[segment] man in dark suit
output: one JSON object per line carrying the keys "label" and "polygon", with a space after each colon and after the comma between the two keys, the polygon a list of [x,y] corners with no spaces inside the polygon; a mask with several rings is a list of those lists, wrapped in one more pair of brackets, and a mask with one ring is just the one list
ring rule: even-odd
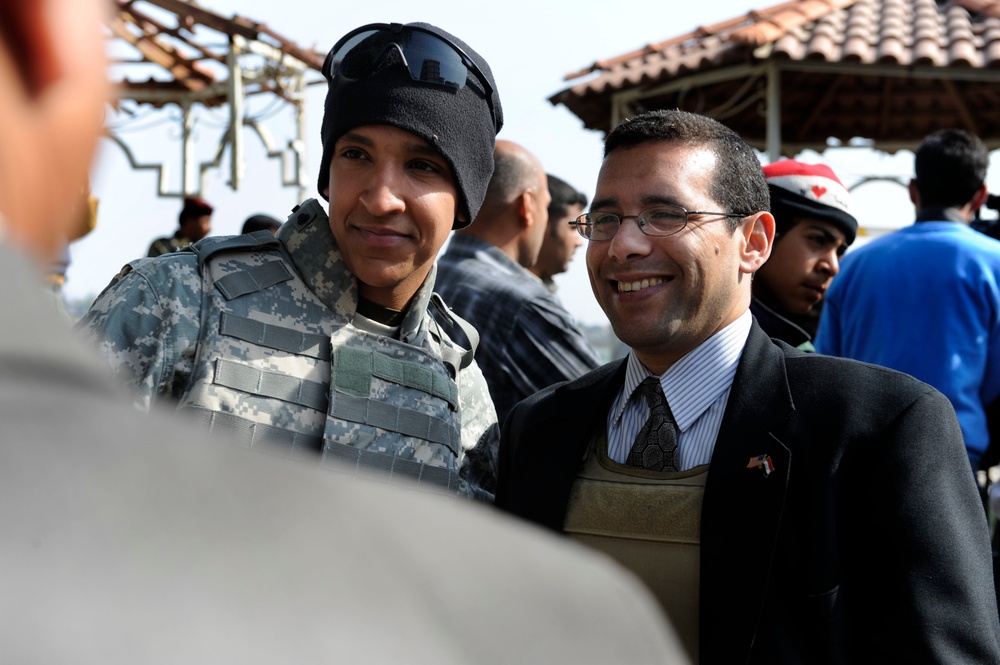
{"label": "man in dark suit", "polygon": [[749,314],[752,276],[768,258],[775,234],[766,185],[756,154],[737,136],[715,120],[679,111],[660,111],[633,117],[610,133],[591,211],[577,219],[578,230],[588,239],[587,264],[593,290],[618,336],[633,349],[627,358],[531,396],[515,408],[503,428],[497,505],[605,551],[638,573],[665,606],[694,660],[706,663],[1000,662],[1000,645],[987,524],[968,465],[955,413],[944,395],[911,377],[875,366],[801,352],[767,337]]}

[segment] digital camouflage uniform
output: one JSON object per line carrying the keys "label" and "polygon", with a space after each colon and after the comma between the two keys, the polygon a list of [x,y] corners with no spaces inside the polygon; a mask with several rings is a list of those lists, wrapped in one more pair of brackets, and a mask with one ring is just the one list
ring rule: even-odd
{"label": "digital camouflage uniform", "polygon": [[276,238],[266,231],[244,236],[209,238],[177,253],[131,262],[96,301],[77,327],[96,343],[118,377],[134,390],[135,404],[146,411],[164,394],[211,429],[234,433],[250,446],[263,442],[289,449],[315,449],[338,468],[375,469],[489,501],[495,484],[498,425],[486,385],[470,350],[453,341],[445,329],[458,323],[432,291],[436,268],[414,296],[400,326],[399,340],[361,330],[352,324],[359,299],[356,281],[341,258],[323,208],[313,199],[296,208]]}

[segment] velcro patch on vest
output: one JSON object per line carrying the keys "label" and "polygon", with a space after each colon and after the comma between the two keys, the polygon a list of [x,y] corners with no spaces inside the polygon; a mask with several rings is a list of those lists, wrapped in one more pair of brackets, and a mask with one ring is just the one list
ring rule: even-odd
{"label": "velcro patch on vest", "polygon": [[263,371],[246,365],[219,358],[216,362],[213,383],[256,396],[271,398],[325,412],[328,404],[326,387],[322,384],[272,372]]}
{"label": "velcro patch on vest", "polygon": [[196,421],[201,422],[210,432],[225,435],[244,445],[251,447],[267,444],[267,450],[275,450],[289,453],[298,450],[321,451],[323,446],[322,437],[308,435],[248,420],[228,412],[213,411],[197,407],[189,407],[184,410],[193,415]]}
{"label": "velcro patch on vest", "polygon": [[408,409],[375,401],[366,397],[335,393],[331,395],[329,413],[332,417],[351,422],[359,423],[435,443],[446,445],[457,457],[461,450],[461,433],[452,423],[436,417]]}
{"label": "velcro patch on vest", "polygon": [[327,443],[323,453],[324,466],[338,470],[347,470],[364,473],[372,472],[399,479],[416,482],[421,485],[441,488],[452,494],[458,494],[461,483],[460,476],[455,472],[445,468],[438,467],[377,452],[337,443]]}
{"label": "velcro patch on vest", "polygon": [[285,281],[292,280],[292,274],[281,261],[269,261],[260,265],[244,270],[228,274],[215,281],[215,286],[228,301],[235,298],[260,291]]}
{"label": "velcro patch on vest", "polygon": [[[578,478],[573,486],[564,527],[566,532],[640,540],[686,543],[698,543],[700,539],[700,520],[704,489],[700,484],[675,483],[666,480],[657,484],[644,484],[631,482],[629,477],[621,476],[617,480]],[[641,511],[631,510],[636,506],[643,506]]]}
{"label": "velcro patch on vest", "polygon": [[446,377],[428,368],[415,363],[396,359],[371,351],[347,347],[335,349],[334,356],[333,387],[336,391],[349,395],[368,398],[371,390],[371,378],[376,377],[395,384],[420,391],[446,401],[454,412],[458,407],[458,386]]}
{"label": "velcro patch on vest", "polygon": [[324,335],[307,333],[230,314],[222,313],[220,320],[220,334],[276,350],[310,357],[326,361],[330,360],[330,339]]}

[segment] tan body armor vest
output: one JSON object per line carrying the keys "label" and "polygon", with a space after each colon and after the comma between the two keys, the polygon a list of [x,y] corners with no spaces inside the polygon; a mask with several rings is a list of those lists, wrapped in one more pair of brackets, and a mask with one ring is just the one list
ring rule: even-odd
{"label": "tan body armor vest", "polygon": [[698,660],[700,566],[700,529],[701,511],[708,465],[677,473],[656,472],[616,463],[608,457],[606,435],[594,436],[585,464],[572,488],[564,528],[573,539],[604,552],[632,571],[648,586],[665,610],[693,662]]}

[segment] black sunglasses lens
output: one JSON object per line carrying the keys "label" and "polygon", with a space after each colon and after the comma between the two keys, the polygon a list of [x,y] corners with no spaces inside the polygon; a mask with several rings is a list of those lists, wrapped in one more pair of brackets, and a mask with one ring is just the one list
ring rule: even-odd
{"label": "black sunglasses lens", "polygon": [[351,78],[358,78],[370,73],[374,58],[379,57],[375,50],[384,50],[388,40],[378,38],[383,32],[379,30],[367,30],[352,36],[334,50],[329,57],[329,68],[327,73],[331,78],[338,74]]}
{"label": "black sunglasses lens", "polygon": [[449,45],[433,35],[415,30],[407,30],[397,33],[381,30],[366,30],[350,37],[331,54],[328,74],[332,77],[337,74],[350,78],[362,78],[373,73],[389,48],[398,48],[405,60],[411,76],[414,80],[448,85],[458,88],[465,87],[468,71],[460,54]]}
{"label": "black sunglasses lens", "polygon": [[461,57],[453,48],[436,37],[423,32],[411,31],[401,41],[401,45],[411,76],[415,80],[449,85],[460,89],[465,86],[468,74],[468,70]]}

